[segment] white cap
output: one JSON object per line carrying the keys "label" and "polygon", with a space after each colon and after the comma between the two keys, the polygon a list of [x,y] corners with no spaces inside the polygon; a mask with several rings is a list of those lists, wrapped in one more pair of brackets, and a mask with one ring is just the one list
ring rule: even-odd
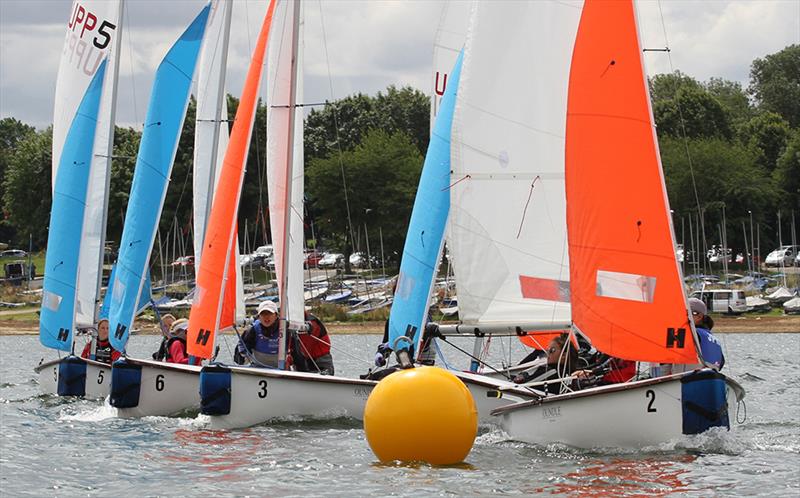
{"label": "white cap", "polygon": [[278,305],[274,302],[270,300],[266,300],[261,302],[258,306],[256,316],[259,316],[261,313],[266,311],[274,314],[278,314]]}
{"label": "white cap", "polygon": [[189,324],[189,320],[185,318],[182,318],[177,320],[171,325],[170,330],[170,335],[174,335],[178,334],[183,331],[184,333],[188,328]]}
{"label": "white cap", "polygon": [[690,309],[690,311],[700,313],[698,314],[707,315],[707,308],[704,302],[699,299],[695,298],[688,298],[688,302]]}

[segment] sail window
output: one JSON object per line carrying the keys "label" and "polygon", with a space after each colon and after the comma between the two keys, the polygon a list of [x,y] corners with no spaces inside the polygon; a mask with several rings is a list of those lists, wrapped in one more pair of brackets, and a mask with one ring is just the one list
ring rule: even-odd
{"label": "sail window", "polygon": [[42,302],[42,306],[50,310],[50,311],[57,312],[61,302],[63,298],[61,296],[49,291],[45,290],[43,293]]}
{"label": "sail window", "polygon": [[652,303],[656,285],[656,278],[649,276],[617,272],[598,270],[597,274],[596,291],[597,296],[621,299],[646,303]]}
{"label": "sail window", "polygon": [[407,273],[401,272],[398,277],[397,289],[395,295],[403,299],[408,299],[413,291],[416,284],[415,279],[409,276]]}

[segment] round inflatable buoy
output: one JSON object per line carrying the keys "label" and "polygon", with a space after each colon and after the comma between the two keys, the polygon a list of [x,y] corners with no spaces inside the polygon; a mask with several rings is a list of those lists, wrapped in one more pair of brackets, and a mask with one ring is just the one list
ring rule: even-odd
{"label": "round inflatable buoy", "polygon": [[471,393],[461,380],[446,370],[433,367],[419,367],[396,372],[381,380],[371,393],[365,406],[364,427],[368,443],[379,461],[424,462],[436,465],[447,465],[463,462],[470,451],[477,434],[477,409]]}

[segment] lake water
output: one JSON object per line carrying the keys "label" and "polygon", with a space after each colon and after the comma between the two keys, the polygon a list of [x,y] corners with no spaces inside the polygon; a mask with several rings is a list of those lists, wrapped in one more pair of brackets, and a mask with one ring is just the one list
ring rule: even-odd
{"label": "lake water", "polygon": [[[377,463],[366,442],[360,422],[349,420],[291,421],[234,431],[208,431],[202,416],[195,418],[150,417],[138,420],[115,419],[114,410],[98,401],[75,400],[41,395],[32,369],[42,357],[51,358],[34,336],[2,336],[0,340],[0,496],[172,496],[191,495],[226,496],[342,496],[517,495],[648,496],[672,494],[695,496],[800,496],[800,334],[721,335],[727,348],[726,372],[747,388],[747,420],[730,432],[712,432],[637,451],[613,449],[579,450],[558,445],[538,446],[509,441],[501,430],[483,426],[465,465],[444,468],[425,465],[384,465]],[[365,372],[378,340],[377,336],[333,336],[337,373],[353,376]],[[158,337],[133,336],[130,347],[132,356],[148,354],[157,347]],[[520,358],[522,350],[512,342],[494,341],[494,355]],[[451,364],[459,365],[453,349],[443,344],[442,349]],[[460,340],[457,344],[471,351],[470,341]]]}

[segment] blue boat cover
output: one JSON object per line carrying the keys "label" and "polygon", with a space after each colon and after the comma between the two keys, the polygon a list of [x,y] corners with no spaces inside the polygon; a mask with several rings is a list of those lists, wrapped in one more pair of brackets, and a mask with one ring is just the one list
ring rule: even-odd
{"label": "blue boat cover", "polygon": [[82,228],[100,99],[102,92],[106,63],[105,59],[99,67],[84,95],[68,131],[56,176],[51,210],[44,276],[42,305],[40,316],[40,341],[44,346],[70,352],[73,342],[77,277]]}
{"label": "blue boat cover", "polygon": [[[456,62],[441,102],[440,109],[436,119],[422,171],[404,247],[399,275],[389,320],[389,346],[398,350],[407,349],[421,340],[428,312],[430,294],[443,244],[444,234],[450,206],[450,137],[463,56],[463,50]],[[397,339],[404,336],[412,339],[412,343]]]}
{"label": "blue boat cover", "polygon": [[192,80],[205,30],[210,6],[206,5],[166,55],[156,73],[138,155],[126,214],[114,281],[110,284],[113,288],[109,313],[110,341],[114,349],[124,352],[132,323],[135,316],[138,299],[146,277],[149,260],[186,112]]}

